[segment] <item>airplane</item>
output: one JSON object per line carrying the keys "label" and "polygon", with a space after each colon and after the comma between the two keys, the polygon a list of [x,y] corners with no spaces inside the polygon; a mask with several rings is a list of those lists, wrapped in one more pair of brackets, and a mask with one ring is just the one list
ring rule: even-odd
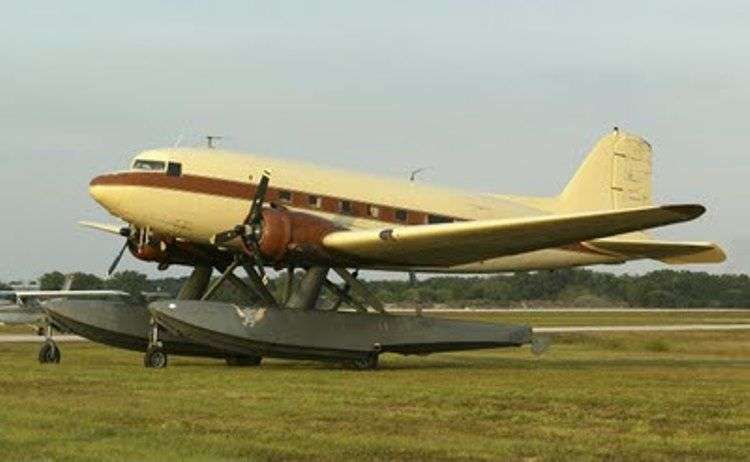
{"label": "airplane", "polygon": [[[158,334],[162,329],[233,354],[343,360],[358,369],[375,368],[380,352],[417,353],[534,343],[529,326],[507,326],[494,338],[476,324],[439,324],[388,315],[375,295],[357,277],[359,270],[479,274],[623,263],[631,260],[654,259],[668,264],[717,263],[725,260],[723,249],[712,243],[654,240],[645,230],[699,218],[706,210],[699,204],[652,204],[652,148],[644,138],[616,129],[599,140],[562,192],[552,198],[472,193],[254,155],[216,149],[170,148],[144,151],[134,158],[128,170],[99,175],[90,182],[90,195],[109,213],[125,222],[124,226],[81,221],[81,225],[124,237],[125,243],[108,270],[113,272],[127,249],[139,260],[157,263],[161,270],[177,264],[195,268],[177,300],[151,303],[151,320],[144,364],[159,367],[166,365],[166,353]],[[249,299],[259,299],[261,307],[251,312],[238,306],[208,301],[219,285],[227,281],[244,290]],[[285,294],[278,298],[267,288],[267,267],[288,271]],[[334,293],[339,302],[328,310],[318,307],[322,287]],[[57,305],[50,312],[66,313],[68,321],[77,316],[72,306]],[[296,292],[291,284],[296,268],[306,271]],[[354,306],[360,314],[338,312],[341,302]],[[331,269],[345,282],[342,287],[327,279]],[[249,284],[233,275],[238,266],[246,270]],[[210,282],[212,269],[219,270],[220,278]]]}
{"label": "airplane", "polygon": [[75,275],[67,275],[61,290],[0,290],[0,298],[3,302],[0,306],[0,324],[11,325],[28,325],[36,328],[39,335],[45,336],[45,340],[42,344],[38,357],[40,363],[59,363],[61,358],[61,351],[52,338],[53,328],[58,331],[65,330],[50,320],[43,307],[44,300],[52,299],[101,297],[130,297],[129,293],[112,290],[71,290]]}

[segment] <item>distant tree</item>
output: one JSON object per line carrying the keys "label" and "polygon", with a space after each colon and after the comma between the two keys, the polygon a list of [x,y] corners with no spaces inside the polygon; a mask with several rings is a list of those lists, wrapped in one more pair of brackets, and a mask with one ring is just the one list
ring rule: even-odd
{"label": "distant tree", "polygon": [[659,289],[655,290],[652,290],[646,293],[644,297],[644,306],[655,307],[673,307],[680,306],[677,295],[668,290]]}
{"label": "distant tree", "polygon": [[[394,304],[445,304],[451,306],[511,306],[526,302],[530,304],[540,302],[565,306],[706,307],[750,307],[750,275],[717,275],[701,272],[661,270],[639,275],[618,275],[583,269],[562,269],[553,271],[517,272],[512,274],[491,276],[449,277],[444,276],[421,279],[411,286],[407,280],[382,280],[366,281],[367,286],[384,302]],[[126,291],[137,295],[141,292],[159,290],[176,295],[187,278],[161,278],[150,280],[143,274],[132,271],[122,271],[106,282],[94,275],[78,273],[73,285],[76,289],[89,289],[108,288]],[[215,294],[214,299],[241,303],[242,299],[231,284],[224,284]],[[55,272],[42,275],[41,282],[43,289],[60,289],[64,280],[64,273]],[[270,289],[279,296],[284,293],[285,282],[283,277],[271,280]],[[299,281],[299,274],[294,283]]]}
{"label": "distant tree", "polygon": [[152,290],[152,283],[150,282],[145,274],[129,270],[117,272],[104,284],[106,288],[114,290],[120,290],[129,293],[135,297],[140,297],[141,293]]}
{"label": "distant tree", "polygon": [[162,278],[151,280],[150,281],[151,286],[153,291],[165,292],[170,294],[175,297],[187,280],[187,277],[176,278],[172,277],[170,278]]}
{"label": "distant tree", "polygon": [[100,290],[105,288],[104,281],[100,277],[93,274],[87,273],[77,272],[73,274],[73,281],[71,289],[76,290]]}
{"label": "distant tree", "polygon": [[39,280],[40,282],[40,290],[60,290],[63,286],[65,279],[65,275],[58,271],[53,271],[55,272],[46,273],[41,276]]}
{"label": "distant tree", "polygon": [[2,282],[0,282],[0,290],[12,290],[12,288],[8,285]]}

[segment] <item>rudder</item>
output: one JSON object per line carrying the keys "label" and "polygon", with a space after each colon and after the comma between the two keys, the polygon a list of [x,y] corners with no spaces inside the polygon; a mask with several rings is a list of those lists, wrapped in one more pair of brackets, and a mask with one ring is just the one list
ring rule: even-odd
{"label": "rudder", "polygon": [[559,197],[561,207],[565,212],[578,211],[621,209],[652,205],[652,149],[648,142],[638,136],[615,129],[612,133],[601,138],[579,168]]}

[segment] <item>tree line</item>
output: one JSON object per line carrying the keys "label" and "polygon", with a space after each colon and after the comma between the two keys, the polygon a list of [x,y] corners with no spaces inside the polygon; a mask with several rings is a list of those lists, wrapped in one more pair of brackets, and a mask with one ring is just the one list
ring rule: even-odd
{"label": "tree line", "polygon": [[[447,276],[429,277],[416,281],[392,280],[371,280],[366,283],[385,303],[408,306],[483,307],[565,306],[578,307],[750,307],[750,277],[745,274],[711,274],[703,272],[664,270],[653,271],[642,275],[618,275],[584,269],[561,269],[552,271],[520,272],[506,275],[467,277]],[[108,289],[125,291],[137,296],[144,292],[161,292],[175,296],[187,278],[149,278],[144,274],[134,271],[121,271],[106,280],[88,273],[76,273],[73,285],[73,289]],[[43,290],[53,290],[62,288],[65,278],[63,273],[56,271],[42,275],[40,285]],[[227,301],[236,300],[237,293],[226,283],[214,298]],[[271,290],[282,294],[285,284],[284,277],[270,279]]]}

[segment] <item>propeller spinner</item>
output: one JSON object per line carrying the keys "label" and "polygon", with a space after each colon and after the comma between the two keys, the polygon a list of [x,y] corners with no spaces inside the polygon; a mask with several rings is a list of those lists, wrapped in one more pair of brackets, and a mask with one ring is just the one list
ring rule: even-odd
{"label": "propeller spinner", "polygon": [[212,245],[222,245],[234,239],[239,237],[245,253],[253,258],[259,272],[265,281],[266,277],[264,269],[265,263],[260,251],[260,241],[263,230],[262,226],[263,222],[263,205],[268,188],[270,177],[269,171],[264,171],[255,192],[248,214],[242,224],[238,224],[232,229],[218,233],[211,238]]}

